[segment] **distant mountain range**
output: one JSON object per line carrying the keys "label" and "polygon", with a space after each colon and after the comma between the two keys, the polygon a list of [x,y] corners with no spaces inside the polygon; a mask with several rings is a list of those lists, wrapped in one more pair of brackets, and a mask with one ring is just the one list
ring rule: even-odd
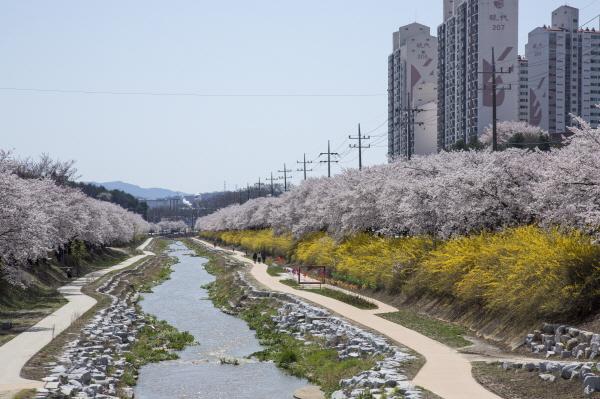
{"label": "distant mountain range", "polygon": [[119,181],[112,181],[114,182],[94,183],[92,184],[100,185],[109,190],[120,190],[132,195],[135,197],[149,200],[158,199],[176,196],[185,196],[190,194],[184,193],[162,188],[145,188],[132,184]]}

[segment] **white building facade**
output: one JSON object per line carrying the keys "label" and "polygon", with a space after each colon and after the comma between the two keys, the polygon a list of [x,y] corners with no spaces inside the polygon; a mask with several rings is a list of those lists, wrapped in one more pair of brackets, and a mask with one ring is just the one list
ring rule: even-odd
{"label": "white building facade", "polygon": [[506,72],[497,76],[497,119],[501,121],[512,121],[519,120],[519,99],[518,36],[518,0],[444,0],[444,22],[438,27],[438,149],[445,149],[460,141],[468,144],[481,134],[485,128],[492,123],[492,48],[495,52],[496,70]]}
{"label": "white building facade", "polygon": [[437,92],[437,38],[431,35],[430,27],[416,23],[402,27],[393,34],[393,51],[388,60],[388,157],[390,161],[409,158],[413,155],[425,155],[437,152],[436,106]]}
{"label": "white building facade", "polygon": [[550,133],[565,133],[571,124],[571,114],[580,116],[594,127],[598,126],[600,119],[600,110],[594,106],[600,102],[600,31],[579,29],[579,9],[567,6],[563,6],[552,12],[552,26],[538,27],[529,33],[529,40],[526,46],[526,53],[529,63],[529,123],[542,128]]}

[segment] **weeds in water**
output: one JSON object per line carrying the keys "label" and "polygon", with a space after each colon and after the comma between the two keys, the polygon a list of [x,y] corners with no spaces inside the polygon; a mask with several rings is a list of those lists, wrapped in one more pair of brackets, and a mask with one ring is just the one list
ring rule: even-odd
{"label": "weeds in water", "polygon": [[232,358],[220,358],[220,364],[223,365],[231,365],[238,366],[240,363],[238,359]]}
{"label": "weeds in water", "polygon": [[126,361],[138,368],[146,364],[168,360],[173,360],[178,358],[177,354],[172,351],[182,351],[185,347],[194,343],[194,337],[188,332],[180,332],[174,327],[163,321],[159,321],[152,317],[147,316],[148,324],[139,330],[138,339],[132,347],[130,352],[126,354]]}

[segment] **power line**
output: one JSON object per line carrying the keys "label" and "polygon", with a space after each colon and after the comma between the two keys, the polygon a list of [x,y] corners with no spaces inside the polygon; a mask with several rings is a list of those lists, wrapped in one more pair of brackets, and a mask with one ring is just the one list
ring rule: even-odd
{"label": "power line", "polygon": [[378,130],[384,126],[388,123],[388,119],[387,119],[373,129],[365,133],[366,134],[370,134]]}
{"label": "power line", "polygon": [[11,91],[33,93],[68,94],[101,95],[134,96],[154,96],[177,97],[272,97],[379,97],[388,95],[381,93],[350,93],[346,94],[342,93],[212,93],[190,92],[165,92],[143,91],[125,91],[103,90],[64,89],[55,89],[12,87],[0,87],[0,91]]}

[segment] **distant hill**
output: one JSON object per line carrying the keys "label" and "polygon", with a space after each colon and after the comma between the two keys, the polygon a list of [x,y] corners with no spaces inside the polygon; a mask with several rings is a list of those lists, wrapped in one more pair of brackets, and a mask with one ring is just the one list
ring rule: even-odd
{"label": "distant hill", "polygon": [[96,183],[95,184],[100,185],[110,190],[121,190],[136,197],[150,200],[176,196],[189,195],[185,193],[162,188],[145,188],[132,184],[119,181],[112,181],[114,182]]}

